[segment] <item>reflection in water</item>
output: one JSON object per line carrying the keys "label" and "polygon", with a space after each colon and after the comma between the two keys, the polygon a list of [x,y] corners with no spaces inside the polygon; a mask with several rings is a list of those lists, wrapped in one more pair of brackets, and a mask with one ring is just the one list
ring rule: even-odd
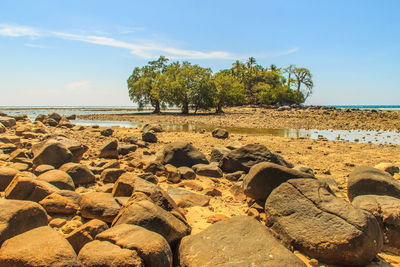
{"label": "reflection in water", "polygon": [[[281,129],[259,128],[249,128],[223,127],[232,134],[255,135],[265,135],[295,138],[300,138],[319,139],[333,141],[345,141],[362,143],[385,144],[389,144],[400,145],[400,133],[393,131],[376,131],[354,130],[317,130],[295,129]],[[178,132],[196,132],[204,130],[209,132],[219,127],[210,125],[190,124],[182,124],[166,123],[161,125],[165,131]],[[86,120],[76,120],[72,122],[78,125],[83,125],[88,126],[97,125],[105,127],[119,126],[120,127],[138,128],[143,126],[143,123],[138,122],[120,121],[108,121]]]}

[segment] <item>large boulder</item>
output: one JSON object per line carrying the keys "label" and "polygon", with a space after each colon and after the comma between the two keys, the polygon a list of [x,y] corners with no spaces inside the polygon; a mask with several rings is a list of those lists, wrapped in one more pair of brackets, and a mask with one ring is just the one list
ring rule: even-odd
{"label": "large boulder", "polygon": [[59,189],[53,185],[45,181],[38,180],[31,177],[23,176],[19,176],[17,175],[8,186],[5,190],[5,198],[10,199],[26,200],[30,200],[35,202],[39,202],[47,196],[55,192],[59,191]]}
{"label": "large boulder", "polygon": [[352,201],[356,196],[363,195],[385,195],[400,198],[400,181],[395,180],[390,174],[384,171],[376,169],[371,167],[364,166],[356,168],[349,176],[347,188],[348,192],[348,198]]}
{"label": "large boulder", "polygon": [[169,212],[158,206],[151,201],[147,200],[139,200],[141,201],[131,202],[127,207],[123,208],[113,222],[113,226],[124,224],[134,224],[145,228],[148,230],[156,232],[164,237],[170,244],[179,241],[183,237],[189,234],[191,230],[189,226],[184,223]]}
{"label": "large boulder", "polygon": [[86,244],[81,250],[78,256],[82,264],[86,267],[110,266],[127,267],[144,267],[142,260],[138,255],[136,251],[127,249],[123,249],[118,246],[106,241],[95,240]]}
{"label": "large boulder", "polygon": [[137,251],[139,255],[144,261],[146,267],[168,267],[172,266],[172,253],[169,245],[165,238],[158,234],[136,225],[126,224],[120,224],[109,229],[97,235],[95,239],[111,242],[123,248]]}
{"label": "large boulder", "polygon": [[244,177],[243,182],[244,193],[248,196],[256,200],[264,201],[272,191],[274,189],[284,182],[290,179],[297,178],[312,178],[313,175],[289,168],[276,164],[267,162],[263,162],[252,166],[248,174]]}
{"label": "large boulder", "polygon": [[68,162],[72,162],[73,158],[73,155],[64,144],[56,140],[51,139],[43,143],[32,146],[32,150],[34,155],[33,162],[34,166],[38,166],[44,164],[51,165],[57,168],[64,164]]}
{"label": "large boulder", "polygon": [[275,154],[268,150],[268,148],[263,145],[259,144],[249,144],[242,147],[233,150],[224,156],[221,160],[219,166],[224,172],[230,173],[238,171],[243,171],[248,172],[250,168],[256,164],[263,162],[269,162],[291,168],[294,166],[288,162],[280,156]]}
{"label": "large boulder", "polygon": [[277,233],[282,240],[312,258],[328,264],[363,266],[369,263],[381,249],[383,244],[383,237],[377,221],[373,215],[368,212],[354,207],[343,199],[337,197],[332,193],[327,185],[315,179],[292,179],[282,184],[271,192],[265,204],[266,224],[273,232]]}
{"label": "large boulder", "polygon": [[4,126],[8,128],[9,127],[15,126],[16,124],[16,120],[14,118],[10,117],[8,117],[0,116],[0,123],[4,125]]}
{"label": "large boulder", "polygon": [[118,140],[114,139],[116,140],[112,140],[105,143],[100,150],[99,155],[100,158],[117,159],[118,159]]}
{"label": "large boulder", "polygon": [[12,180],[19,172],[17,169],[9,167],[1,167],[0,170],[0,191],[4,191],[6,187],[10,184]]}
{"label": "large boulder", "polygon": [[55,230],[47,226],[42,226],[13,237],[4,242],[0,250],[0,266],[13,266],[17,267],[30,266],[81,266],[77,257],[73,249],[66,239],[63,237]]}
{"label": "large boulder", "polygon": [[306,266],[305,264],[278,241],[273,236],[264,226],[252,217],[238,216],[226,221],[217,222],[198,234],[189,236],[183,238],[179,247],[180,265],[185,267],[204,266],[210,267],[215,266],[227,267],[256,266]]}
{"label": "large boulder", "polygon": [[170,164],[177,167],[185,166],[190,167],[197,164],[208,164],[208,160],[206,158],[204,154],[190,144],[191,143],[182,142],[174,142],[165,146],[160,157],[160,161],[164,164]]}
{"label": "large boulder", "polygon": [[86,194],[82,196],[82,199],[80,203],[82,217],[90,219],[98,219],[107,222],[111,223],[117,215],[120,209],[120,206],[110,193],[96,192],[92,192]]}
{"label": "large boulder", "polygon": [[53,140],[56,140],[60,142],[65,145],[72,154],[73,156],[72,162],[79,163],[82,158],[83,154],[88,150],[88,147],[77,140],[68,138],[64,136],[60,135],[52,137]]}
{"label": "large boulder", "polygon": [[37,179],[40,180],[45,181],[55,186],[60,189],[71,190],[75,190],[75,187],[74,182],[69,174],[64,171],[60,170],[50,170],[38,176]]}
{"label": "large boulder", "polygon": [[77,186],[91,183],[95,182],[95,176],[90,170],[88,167],[82,164],[78,163],[71,163],[73,162],[62,165],[59,170],[66,172],[72,179],[75,186]]}
{"label": "large boulder", "polygon": [[221,159],[230,152],[231,152],[231,150],[225,147],[221,146],[215,146],[211,151],[210,157],[210,161],[213,162],[220,162]]}
{"label": "large boulder", "polygon": [[81,197],[79,194],[73,191],[65,190],[61,190],[51,194],[47,196],[38,203],[43,206],[48,213],[63,214],[69,215],[74,214],[79,210],[79,208]]}
{"label": "large boulder", "polygon": [[0,199],[0,245],[6,240],[8,239],[37,227],[44,226],[48,223],[46,211],[38,204],[32,201],[12,200]]}
{"label": "large boulder", "polygon": [[370,195],[362,195],[354,198],[352,203],[355,207],[363,209],[373,214],[380,224],[382,231],[384,235],[384,244],[383,251],[384,251],[398,255],[400,255],[400,199],[388,196]]}

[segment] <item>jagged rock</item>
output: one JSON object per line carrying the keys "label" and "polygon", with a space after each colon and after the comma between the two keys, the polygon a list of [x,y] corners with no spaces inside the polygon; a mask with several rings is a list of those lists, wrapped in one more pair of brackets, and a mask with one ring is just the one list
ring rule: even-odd
{"label": "jagged rock", "polygon": [[117,140],[113,140],[104,144],[102,148],[100,150],[99,157],[101,158],[118,159],[118,142]]}
{"label": "jagged rock", "polygon": [[71,245],[77,254],[79,252],[83,246],[89,242],[94,240],[97,235],[106,230],[109,228],[107,224],[106,223],[102,221],[97,219],[93,219],[74,230],[66,236],[66,238]]}
{"label": "jagged rock", "polygon": [[34,202],[30,201],[14,200],[0,199],[0,245],[6,240],[15,236],[21,234],[34,228],[47,225],[48,221],[46,211],[38,204]]}
{"label": "jagged rock", "polygon": [[256,200],[265,200],[272,191],[274,189],[284,182],[290,179],[299,178],[313,178],[313,175],[312,175],[272,163],[267,162],[263,162],[252,166],[249,172],[243,179],[243,183],[244,193],[248,196]]}
{"label": "jagged rock", "polygon": [[180,265],[185,267],[198,266],[212,267],[213,266],[239,267],[244,266],[306,266],[302,261],[293,254],[278,241],[274,237],[264,226],[253,218],[244,216],[238,216],[226,221],[220,221],[210,226],[205,230],[197,234],[189,236],[183,238],[179,247]]}
{"label": "jagged rock", "polygon": [[220,162],[221,159],[231,151],[231,150],[225,147],[221,146],[215,146],[212,150],[210,156],[210,162]]}
{"label": "jagged rock", "polygon": [[76,254],[66,239],[61,236],[58,232],[47,226],[42,226],[13,237],[4,242],[0,251],[0,266],[74,266],[78,267],[80,264]]}
{"label": "jagged rock", "polygon": [[400,181],[395,180],[390,174],[384,171],[380,170],[370,167],[358,167],[349,175],[347,188],[348,192],[348,198],[352,201],[354,197],[361,195],[385,195],[395,197],[400,199]]}
{"label": "jagged rock", "polygon": [[373,260],[382,247],[383,241],[382,234],[377,221],[371,213],[355,208],[348,202],[335,196],[326,185],[315,179],[292,179],[282,184],[271,192],[265,204],[266,224],[286,243],[291,245],[296,249],[309,256],[327,264],[363,266]]}
{"label": "jagged rock", "polygon": [[170,213],[148,200],[143,200],[134,202],[123,209],[121,211],[115,219],[112,226],[116,226],[122,224],[134,224],[145,228],[148,230],[153,231],[163,236],[170,244],[176,242],[186,235],[190,234],[191,229],[185,224]]}
{"label": "jagged rock", "polygon": [[126,224],[119,224],[103,232],[96,236],[96,239],[108,241],[113,243],[123,248],[137,251],[139,255],[144,261],[146,267],[168,267],[172,266],[172,253],[169,245],[165,238],[158,234],[136,225]]}
{"label": "jagged rock", "polygon": [[144,173],[142,174],[138,174],[138,177],[146,181],[150,182],[154,184],[158,184],[158,180],[156,176],[154,174],[150,173]]}
{"label": "jagged rock", "polygon": [[90,219],[98,219],[107,222],[111,223],[117,215],[120,209],[120,205],[117,202],[113,197],[112,194],[99,192],[91,192],[93,193],[88,193],[82,196],[82,199],[80,203],[82,217]]}
{"label": "jagged rock", "polygon": [[213,130],[212,132],[212,136],[219,139],[225,139],[229,137],[229,132],[224,129],[216,128],[218,129]]}
{"label": "jagged rock", "polygon": [[69,190],[75,190],[75,187],[74,182],[70,175],[64,171],[60,170],[50,170],[38,176],[37,179],[40,180],[45,181],[55,186],[60,189]]}
{"label": "jagged rock", "polygon": [[110,169],[105,169],[101,174],[101,175],[100,179],[104,182],[111,183],[115,183],[120,176],[127,171],[124,170],[115,168],[108,168]]}
{"label": "jagged rock", "polygon": [[256,144],[249,144],[240,148],[233,150],[223,157],[220,162],[219,167],[225,172],[231,173],[238,171],[243,171],[248,172],[250,168],[256,164],[263,162],[270,162],[290,168],[294,166],[278,155],[274,154],[267,149],[264,145]]}
{"label": "jagged rock", "polygon": [[186,166],[191,167],[197,164],[207,164],[209,163],[206,158],[205,155],[198,150],[189,143],[183,142],[174,142],[164,147],[162,154],[160,157],[160,161],[164,164],[170,164],[176,167]]}
{"label": "jagged rock", "polygon": [[63,171],[70,175],[76,187],[77,186],[87,184],[95,182],[95,175],[90,171],[88,167],[82,164],[76,163],[71,163],[73,162],[62,165],[59,169]]}

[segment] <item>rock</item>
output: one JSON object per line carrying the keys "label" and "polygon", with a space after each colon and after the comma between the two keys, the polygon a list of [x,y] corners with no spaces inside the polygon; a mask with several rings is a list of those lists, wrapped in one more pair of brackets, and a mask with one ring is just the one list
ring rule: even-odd
{"label": "rock", "polygon": [[388,196],[368,195],[362,195],[354,198],[352,203],[355,207],[360,208],[369,212],[373,214],[380,224],[384,237],[384,242],[383,251],[385,251],[396,255],[400,255],[400,199]]}
{"label": "rock", "polygon": [[42,165],[37,166],[34,170],[34,174],[38,176],[48,171],[56,169],[54,167],[54,166],[44,164]]}
{"label": "rock", "polygon": [[117,140],[113,140],[104,144],[100,151],[99,157],[101,158],[118,159],[118,142]]}
{"label": "rock", "polygon": [[161,125],[159,124],[146,124],[142,127],[141,131],[144,132],[152,131],[157,132],[163,132],[163,129]]}
{"label": "rock", "polygon": [[62,117],[60,114],[53,112],[49,114],[48,113],[48,118],[50,118],[56,121],[57,121],[57,123],[61,121]]}
{"label": "rock", "polygon": [[108,241],[113,243],[123,248],[137,251],[139,255],[143,260],[146,267],[168,267],[172,266],[172,253],[168,243],[165,238],[155,232],[149,231],[142,227],[136,225],[124,224],[119,224],[103,232],[96,236],[96,239]]}
{"label": "rock", "polygon": [[137,150],[137,146],[135,145],[125,144],[123,144],[118,146],[118,151],[119,155],[126,155],[132,152],[135,152]]}
{"label": "rock", "polygon": [[69,174],[64,171],[60,170],[50,170],[38,176],[37,179],[40,180],[45,181],[55,186],[60,189],[71,190],[75,190],[74,182]]}
{"label": "rock", "polygon": [[185,166],[181,166],[183,167],[179,167],[178,170],[180,172],[182,180],[183,179],[195,179],[196,177],[196,175],[193,169],[190,168]]}
{"label": "rock", "polygon": [[348,202],[335,196],[326,185],[315,179],[292,179],[282,184],[271,192],[265,204],[266,224],[274,232],[286,243],[310,257],[328,264],[359,266],[363,266],[373,260],[382,247],[382,233],[376,220],[373,215],[363,210],[355,208]]}
{"label": "rock", "polygon": [[191,192],[187,190],[176,188],[168,188],[168,193],[178,206],[178,207],[185,208],[197,206],[201,206],[203,207],[208,205],[210,201],[210,197],[204,195]]}
{"label": "rock", "polygon": [[310,174],[314,176],[314,171],[310,168],[307,166],[302,165],[298,165],[298,166],[293,167],[293,169],[301,172]]}
{"label": "rock", "polygon": [[399,173],[399,167],[391,163],[380,163],[376,165],[375,164],[374,168],[387,172],[391,175],[393,176],[395,173]]}
{"label": "rock", "polygon": [[210,162],[220,162],[221,159],[231,151],[231,150],[225,147],[221,146],[215,146],[212,150],[210,156]]}
{"label": "rock", "polygon": [[233,150],[223,157],[220,162],[219,167],[225,172],[231,173],[238,171],[243,171],[248,172],[253,165],[263,162],[269,162],[284,166],[290,168],[294,166],[289,163],[280,156],[272,153],[265,146],[258,144],[249,144],[240,148]]}
{"label": "rock", "polygon": [[100,179],[104,182],[111,183],[115,183],[120,176],[127,171],[124,170],[115,168],[108,168],[110,169],[105,169],[101,174],[101,175]]}
{"label": "rock", "polygon": [[65,225],[67,221],[65,219],[59,218],[54,218],[56,219],[52,219],[49,223],[49,226],[53,228],[60,228],[64,225]]}
{"label": "rock", "polygon": [[155,174],[160,173],[165,171],[165,167],[160,162],[156,161],[152,161],[147,163],[146,164],[143,169],[145,172],[149,172],[153,174]]}
{"label": "rock", "polygon": [[74,114],[66,116],[66,119],[71,120],[76,120],[77,116]]}
{"label": "rock", "polygon": [[124,173],[119,177],[115,183],[112,191],[112,195],[115,197],[121,197],[125,196],[130,197],[134,191],[135,185],[135,181],[137,176],[131,173],[125,172],[127,173]]}
{"label": "rock", "polygon": [[58,141],[54,140],[49,140],[44,143],[37,146],[40,146],[36,148],[33,146],[32,150],[34,154],[33,162],[34,166],[38,166],[44,164],[51,165],[57,168],[66,163],[72,162],[73,158],[72,154],[65,145]]}
{"label": "rock", "polygon": [[225,177],[227,179],[231,181],[237,181],[244,177],[245,173],[244,171],[238,171],[236,172],[227,174]]}
{"label": "rock", "polygon": [[217,166],[216,165],[206,164],[197,164],[191,167],[193,168],[193,169],[197,175],[212,177],[219,178],[223,176],[222,170]]}
{"label": "rock", "polygon": [[14,118],[10,117],[6,117],[0,116],[0,123],[6,127],[8,127],[6,128],[12,127],[16,125],[16,120]]}
{"label": "rock", "polygon": [[0,133],[5,133],[7,130],[5,126],[0,122]]}
{"label": "rock", "polygon": [[8,167],[1,167],[0,170],[0,191],[4,191],[6,187],[10,184],[12,180],[19,171],[16,169]]}
{"label": "rock", "polygon": [[107,222],[111,223],[117,215],[120,209],[120,206],[113,197],[112,194],[99,192],[91,192],[93,193],[88,193],[82,196],[82,199],[80,203],[82,217],[90,219],[98,219]]}
{"label": "rock", "polygon": [[168,165],[165,165],[165,173],[168,181],[172,182],[173,183],[178,183],[180,181],[181,175],[178,169],[174,166],[170,164],[166,164]]}
{"label": "rock", "polygon": [[72,162],[77,163],[79,163],[82,158],[83,154],[88,150],[88,147],[80,142],[76,140],[67,138],[64,136],[59,136],[61,135],[52,137],[53,140],[56,140],[60,142],[65,145],[72,154],[73,155]]}
{"label": "rock", "polygon": [[104,222],[100,220],[96,219],[93,219],[74,230],[66,236],[66,238],[71,245],[77,254],[79,252],[83,246],[89,242],[94,240],[97,235],[106,230],[109,229],[108,225]]}
{"label": "rock", "polygon": [[102,136],[106,136],[107,137],[112,135],[114,131],[112,130],[114,129],[108,128],[107,129],[101,130],[100,133]]}
{"label": "rock", "polygon": [[142,133],[142,140],[146,142],[152,143],[156,143],[157,142],[157,138],[156,134],[150,131],[149,131]]}
{"label": "rock", "polygon": [[395,197],[400,199],[400,181],[395,180],[390,174],[384,171],[380,170],[370,167],[358,167],[349,175],[347,187],[348,192],[348,198],[352,201],[354,197],[361,195],[385,195]]}
{"label": "rock", "polygon": [[144,173],[142,174],[138,174],[138,177],[146,181],[150,182],[154,184],[158,184],[158,180],[156,176],[151,173]]}
{"label": "rock", "polygon": [[163,236],[167,240],[169,244],[177,242],[183,237],[190,234],[191,229],[180,220],[178,219],[170,213],[148,200],[143,200],[134,202],[123,209],[121,211],[115,219],[112,226],[116,226],[122,224],[134,224],[145,228],[148,230],[153,231]]}
{"label": "rock", "polygon": [[183,238],[179,247],[180,262],[180,266],[227,266],[225,267],[237,266],[306,266],[303,262],[276,240],[268,231],[264,226],[253,218],[244,216],[238,216],[226,221],[221,221],[210,226],[205,230],[197,234],[189,236]]}
{"label": "rock", "polygon": [[185,187],[196,191],[202,191],[204,189],[202,184],[198,181],[194,180],[185,180],[179,183],[180,188],[181,187]]}
{"label": "rock", "polygon": [[[53,193],[49,195],[40,201],[39,202],[48,213],[63,214],[69,215],[72,214],[76,214],[76,213],[79,209],[79,202],[75,201],[76,197],[75,199],[68,196],[68,195],[64,196],[59,192],[55,193]],[[80,200],[80,195],[72,191],[71,190],[71,194],[77,194]]]}
{"label": "rock", "polygon": [[53,127],[56,127],[58,124],[59,123],[55,120],[51,118],[48,118],[44,119],[43,123],[46,125]]}
{"label": "rock", "polygon": [[107,162],[102,166],[103,169],[116,168],[120,168],[120,164],[118,160],[111,160]]}
{"label": "rock", "polygon": [[96,240],[86,244],[81,250],[78,256],[80,261],[83,265],[88,267],[109,266],[117,266],[124,267],[122,266],[133,267],[145,267],[141,259],[138,255],[136,251],[127,249],[123,249],[118,246],[106,241],[100,241]]}
{"label": "rock", "polygon": [[30,201],[14,200],[0,199],[0,245],[6,240],[30,230],[38,227],[47,225],[48,221],[46,211],[38,204],[34,202]]}
{"label": "rock", "polygon": [[26,200],[30,200],[36,202],[40,201],[47,196],[59,190],[58,188],[54,186],[47,182],[34,179],[30,177],[22,176],[17,175],[8,186],[5,190],[5,198],[10,199]]}
{"label": "rock", "polygon": [[207,223],[214,224],[220,221],[228,221],[230,218],[228,216],[221,214],[215,214],[208,216],[207,221]]}
{"label": "rock", "polygon": [[43,122],[47,117],[47,115],[41,114],[40,114],[35,118],[35,122],[40,121],[38,122]]}
{"label": "rock", "polygon": [[68,163],[61,166],[60,169],[61,170],[65,172],[69,175],[70,175],[76,187],[77,186],[87,184],[95,182],[95,175],[90,171],[88,167],[82,164],[76,163]]}
{"label": "rock", "polygon": [[191,167],[197,164],[207,164],[209,163],[206,158],[205,155],[198,150],[189,143],[183,142],[174,142],[165,146],[161,156],[160,157],[160,161],[164,164],[170,164],[176,167],[186,166]]}
{"label": "rock", "polygon": [[263,162],[252,166],[249,172],[243,179],[243,183],[244,193],[248,196],[256,200],[265,200],[272,191],[274,189],[280,185],[290,179],[299,178],[313,178],[313,175],[312,175],[272,163],[267,162]]}
{"label": "rock", "polygon": [[229,137],[229,132],[224,129],[216,128],[218,129],[213,130],[212,132],[212,136],[219,139],[225,139]]}
{"label": "rock", "polygon": [[73,249],[64,237],[62,237],[58,232],[47,226],[42,226],[23,233],[5,241],[2,246],[0,252],[0,265],[3,266],[81,266]]}

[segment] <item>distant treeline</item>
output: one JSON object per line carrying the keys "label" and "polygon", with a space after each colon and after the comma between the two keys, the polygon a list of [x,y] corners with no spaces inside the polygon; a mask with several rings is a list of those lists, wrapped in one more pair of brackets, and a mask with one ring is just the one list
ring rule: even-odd
{"label": "distant treeline", "polygon": [[256,105],[263,104],[301,104],[311,95],[313,86],[312,76],[309,70],[305,68],[299,68],[293,65],[286,68],[279,68],[274,65],[265,68],[257,64],[255,59],[251,57],[245,62],[236,61],[230,69],[226,69],[213,74],[210,68],[204,68],[196,64],[192,64],[186,61],[182,62],[177,61],[169,64],[166,57],[160,56],[158,60],[148,62],[144,67],[136,67],[128,80],[128,86],[130,99],[138,104],[140,108],[149,105],[154,106],[154,112],[160,112],[161,108],[169,106],[176,106],[182,108],[182,113],[187,114],[190,108],[196,112],[200,109],[208,110],[215,107],[217,113],[222,112],[222,107],[250,104]]}

